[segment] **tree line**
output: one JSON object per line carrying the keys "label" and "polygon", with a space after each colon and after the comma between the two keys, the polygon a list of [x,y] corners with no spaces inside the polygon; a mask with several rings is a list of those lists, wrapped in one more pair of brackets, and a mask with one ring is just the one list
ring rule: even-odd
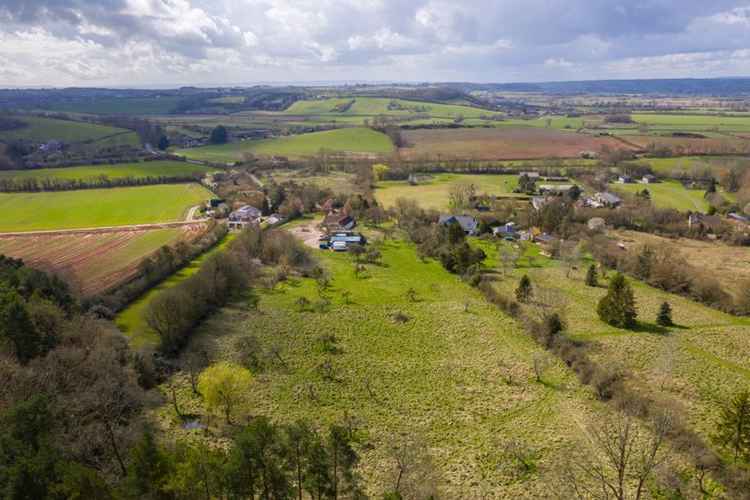
{"label": "tree line", "polygon": [[202,176],[201,174],[193,174],[169,176],[158,176],[136,177],[131,176],[111,178],[103,174],[95,178],[87,179],[67,179],[46,177],[42,178],[11,177],[7,178],[0,178],[0,192],[30,192],[61,191],[91,189],[124,187],[180,183],[199,182]]}
{"label": "tree line", "polygon": [[139,263],[136,275],[128,282],[99,296],[91,298],[83,304],[85,308],[93,309],[99,314],[105,317],[112,318],[116,312],[168,277],[222,240],[228,232],[227,226],[209,220],[207,230],[196,240],[191,242],[181,241],[174,245],[165,245],[150,256],[145,258]]}
{"label": "tree line", "polygon": [[284,265],[290,273],[292,269],[307,274],[315,267],[314,261],[302,244],[287,232],[271,229],[266,231],[252,225],[238,235],[229,245],[227,249],[211,257],[203,264],[198,272],[178,285],[160,293],[150,302],[145,314],[146,321],[159,335],[159,351],[168,356],[174,356],[186,345],[194,328],[207,316],[247,289],[252,278],[258,275],[258,266],[263,265]]}

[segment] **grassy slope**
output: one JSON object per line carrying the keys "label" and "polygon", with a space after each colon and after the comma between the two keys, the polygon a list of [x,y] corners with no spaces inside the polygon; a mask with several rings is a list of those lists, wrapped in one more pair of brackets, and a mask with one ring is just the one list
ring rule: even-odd
{"label": "grassy slope", "polygon": [[111,165],[96,165],[45,169],[0,171],[0,178],[33,178],[40,179],[47,178],[71,180],[93,180],[105,175],[111,179],[131,177],[136,178],[167,176],[186,176],[194,174],[204,174],[216,170],[202,165],[196,165],[185,162],[165,161],[131,163]]}
{"label": "grassy slope", "polygon": [[[209,351],[214,359],[234,359],[234,341],[244,335],[256,335],[264,349],[277,344],[289,369],[277,367],[258,375],[252,389],[252,415],[263,414],[284,422],[303,417],[319,423],[338,421],[347,413],[361,421],[373,448],[363,449],[361,470],[374,495],[392,481],[387,453],[393,438],[401,433],[426,440],[440,474],[445,480],[446,498],[475,498],[482,491],[496,498],[540,497],[546,489],[540,475],[534,474],[526,481],[519,480],[505,467],[501,452],[503,442],[517,438],[537,450],[539,467],[550,466],[562,459],[573,435],[579,435],[579,424],[588,420],[591,406],[598,406],[562,366],[553,361],[544,385],[533,382],[531,360],[541,352],[513,321],[485,302],[482,296],[434,262],[420,262],[410,244],[388,241],[383,248],[384,266],[370,266],[368,279],[355,279],[350,256],[320,251],[320,259],[331,274],[331,308],[324,313],[300,312],[294,302],[300,297],[317,300],[315,282],[304,278],[261,293],[259,312],[229,307],[206,322],[194,338],[195,346]],[[200,401],[193,398],[184,378],[180,393],[184,412],[203,414]],[[170,435],[181,432],[171,407],[165,406],[159,414],[162,428]],[[326,355],[315,340],[325,332],[336,335],[341,354]],[[335,368],[337,382],[323,380],[315,367],[330,358]],[[513,372],[516,383],[508,386],[501,378],[500,365]],[[391,317],[398,310],[411,318],[406,324],[395,323]],[[420,299],[415,303],[407,301],[404,294],[412,286]],[[309,398],[308,382],[313,385],[318,402]],[[351,305],[341,299],[343,290],[351,292]]]}
{"label": "grassy slope", "polygon": [[679,181],[666,181],[659,183],[646,185],[642,184],[613,184],[612,188],[617,191],[627,192],[633,194],[647,188],[651,194],[652,203],[659,208],[672,208],[682,211],[694,211],[707,212],[709,205],[704,197],[705,191],[701,190],[694,190],[686,189]]}
{"label": "grassy slope", "polygon": [[387,136],[379,132],[364,128],[347,128],[264,140],[236,142],[224,145],[178,150],[177,153],[192,158],[211,161],[228,162],[241,160],[245,152],[260,155],[281,155],[290,157],[313,156],[323,149],[339,152],[377,153],[389,153],[392,149],[392,144]]}
{"label": "grassy slope", "polygon": [[[707,439],[713,434],[720,409],[719,402],[727,401],[731,394],[750,385],[750,320],[731,316],[632,280],[641,326],[638,331],[627,331],[608,326],[599,320],[595,312],[598,301],[606,292],[606,281],[602,279],[602,287],[592,288],[584,285],[586,266],[581,266],[568,277],[565,269],[559,263],[539,256],[533,268],[524,267],[514,272],[514,278],[500,282],[498,286],[508,294],[512,293],[520,276],[527,272],[535,286],[551,291],[543,294],[563,303],[569,331],[575,338],[593,342],[592,353],[601,363],[627,370],[630,375],[630,381],[645,392],[651,391],[678,400],[685,408],[690,424]],[[678,326],[661,331],[654,323],[660,304],[666,300],[673,306],[673,319]],[[490,262],[496,262],[494,247],[485,244],[484,249],[491,255]]]}
{"label": "grassy slope", "polygon": [[121,188],[39,193],[0,193],[0,213],[4,214],[0,222],[0,231],[6,232],[111,226],[177,221],[184,217],[187,209],[202,202],[211,197],[211,193],[198,184],[179,184]]}
{"label": "grassy slope", "polygon": [[124,129],[89,123],[38,117],[23,117],[19,120],[29,124],[29,126],[18,129],[6,131],[0,131],[0,140],[7,140],[26,139],[34,141],[46,141],[54,139],[69,143],[96,140],[116,134],[121,134],[128,137],[135,134]]}
{"label": "grassy slope", "polygon": [[453,186],[464,184],[474,184],[478,192],[496,195],[505,194],[512,194],[513,189],[517,187],[518,177],[514,175],[474,175],[452,174],[438,174],[433,177],[431,181],[415,186],[411,186],[405,181],[386,181],[378,183],[376,191],[376,197],[381,204],[386,207],[393,207],[398,198],[405,198],[414,200],[424,208],[433,209],[448,209],[450,191]]}
{"label": "grassy slope", "polygon": [[197,272],[205,260],[215,253],[221,251],[234,238],[234,234],[228,234],[223,241],[207,252],[198,257],[142,296],[119,313],[115,320],[117,325],[129,338],[133,346],[137,348],[148,346],[155,347],[158,342],[158,335],[147,324],[144,317],[145,312],[151,300],[161,292],[177,285]]}

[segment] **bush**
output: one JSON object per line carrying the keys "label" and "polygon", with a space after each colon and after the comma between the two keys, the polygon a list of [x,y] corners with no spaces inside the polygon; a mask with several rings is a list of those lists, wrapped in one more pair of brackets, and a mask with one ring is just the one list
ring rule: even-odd
{"label": "bush", "polygon": [[525,303],[531,299],[533,295],[533,291],[530,279],[529,279],[528,275],[524,275],[520,280],[518,286],[515,291],[515,295],[518,302]]}

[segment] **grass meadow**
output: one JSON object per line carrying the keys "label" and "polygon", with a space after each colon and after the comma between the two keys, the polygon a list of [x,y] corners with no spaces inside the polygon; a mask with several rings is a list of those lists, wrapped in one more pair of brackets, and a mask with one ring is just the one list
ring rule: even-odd
{"label": "grass meadow", "polygon": [[687,189],[678,181],[671,181],[671,180],[653,184],[612,184],[611,187],[616,191],[632,194],[639,192],[646,188],[650,193],[652,203],[659,208],[672,208],[681,211],[696,211],[705,213],[709,209],[709,204],[704,196],[706,191],[702,190]]}
{"label": "grass meadow", "polygon": [[147,162],[128,163],[109,165],[94,165],[59,168],[16,170],[0,171],[0,179],[7,178],[25,179],[29,178],[91,181],[96,180],[104,176],[111,179],[128,178],[168,177],[189,176],[199,174],[203,175],[215,170],[209,167],[182,162],[172,161],[153,161]]}
{"label": "grass meadow", "polygon": [[416,186],[411,186],[407,181],[382,181],[378,183],[375,193],[376,198],[380,204],[387,208],[394,206],[397,199],[404,198],[416,201],[422,207],[428,209],[445,210],[449,208],[449,199],[452,188],[457,185],[465,185],[474,184],[478,193],[487,193],[491,195],[499,195],[514,196],[513,191],[518,186],[518,175],[500,175],[438,174]]}
{"label": "grass meadow", "polygon": [[[287,422],[305,418],[322,425],[350,416],[362,428],[366,443],[360,448],[360,470],[373,497],[395,482],[394,465],[388,453],[392,442],[405,435],[426,443],[446,498],[511,498],[544,496],[546,471],[554,469],[598,404],[562,365],[550,358],[543,384],[534,381],[532,363],[535,356],[546,356],[514,322],[485,301],[479,293],[443,269],[437,262],[420,262],[411,244],[390,240],[382,244],[383,264],[368,266],[366,274],[354,277],[351,255],[315,252],[330,277],[330,288],[322,292],[331,303],[322,311],[300,310],[296,302],[302,297],[314,302],[320,299],[315,280],[294,277],[272,289],[261,289],[257,311],[239,303],[210,318],[197,331],[190,348],[207,351],[212,361],[237,360],[236,342],[253,335],[259,342],[259,353],[275,350],[284,363],[270,363],[264,371],[255,373],[249,413]],[[533,449],[533,472],[520,474],[503,456],[504,445],[511,440],[521,441]],[[206,416],[201,400],[193,396],[185,377],[175,377],[184,412]],[[185,433],[171,405],[164,405],[155,415],[163,431],[171,435]],[[320,338],[333,334],[335,348],[326,348]],[[406,298],[410,287],[417,293],[414,302]],[[407,318],[404,323],[394,319],[398,313]],[[326,377],[320,366],[331,366]],[[504,377],[509,373],[513,381],[509,385]]]}
{"label": "grass meadow", "polygon": [[135,187],[35,193],[0,193],[0,212],[3,216],[0,220],[0,232],[16,232],[129,225],[178,221],[184,218],[188,209],[212,197],[211,193],[200,185],[192,184],[171,184]]}
{"label": "grass meadow", "polygon": [[367,128],[345,128],[340,129],[296,135],[264,140],[251,140],[233,143],[178,150],[177,153],[194,159],[218,162],[228,162],[241,161],[246,153],[263,156],[285,156],[295,158],[317,155],[322,149],[334,152],[341,152],[383,154],[390,153],[393,147],[391,141],[386,135]]}

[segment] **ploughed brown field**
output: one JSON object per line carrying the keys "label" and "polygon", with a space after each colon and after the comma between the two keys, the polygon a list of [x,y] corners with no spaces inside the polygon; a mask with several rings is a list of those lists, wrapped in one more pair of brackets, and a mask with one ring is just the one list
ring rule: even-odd
{"label": "ploughed brown field", "polygon": [[108,290],[133,278],[142,259],[152,254],[162,246],[175,244],[179,241],[195,239],[204,229],[202,225],[192,225],[179,228],[102,232],[42,234],[0,237],[0,254],[21,259],[28,265],[58,275],[70,285],[73,292],[82,297],[89,297]]}
{"label": "ploughed brown field", "polygon": [[505,160],[540,159],[553,157],[562,158],[577,158],[585,151],[598,151],[605,145],[614,149],[632,149],[632,147],[613,137],[600,137],[557,130],[540,128],[500,128],[493,128],[414,130],[403,133],[408,145],[398,151],[403,155],[410,158],[431,157],[454,158],[484,160]]}

